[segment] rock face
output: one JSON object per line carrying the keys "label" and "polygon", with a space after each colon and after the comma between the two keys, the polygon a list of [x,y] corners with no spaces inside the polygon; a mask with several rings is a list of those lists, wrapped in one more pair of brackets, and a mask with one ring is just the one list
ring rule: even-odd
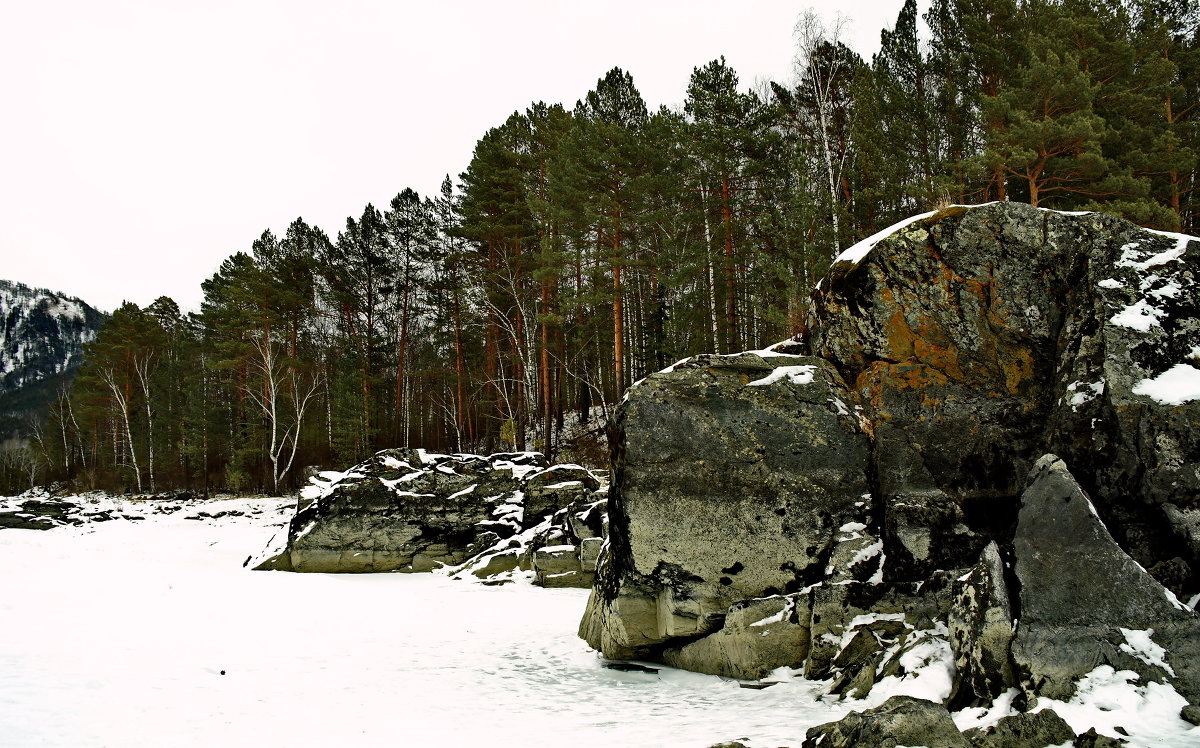
{"label": "rock face", "polygon": [[1070,698],[1076,681],[1102,663],[1141,673],[1144,679],[1171,683],[1190,701],[1200,697],[1195,661],[1200,653],[1200,630],[1194,614],[1118,546],[1061,460],[1049,455],[1038,462],[1023,497],[1014,545],[1021,614],[1020,626],[1012,643],[1013,659],[1026,692],[1059,699]]}
{"label": "rock face", "polygon": [[604,495],[599,477],[579,465],[547,465],[540,453],[505,453],[488,456],[431,454],[421,450],[386,450],[343,473],[328,473],[307,495],[313,501],[299,510],[289,525],[286,550],[259,564],[257,568],[312,572],[422,572],[445,566],[464,566],[463,571],[485,579],[520,569],[536,572],[537,581],[545,586],[591,586],[597,547],[604,532]]}
{"label": "rock face", "polygon": [[[1071,693],[1073,681],[1101,664],[1133,669],[1197,699],[1189,669],[1197,630],[1196,617],[1169,596],[1200,592],[1200,330],[1200,240],[1152,232],[1107,215],[1059,213],[1008,203],[946,210],[918,217],[842,254],[812,296],[809,336],[751,353],[690,358],[633,386],[618,412],[608,540],[579,633],[607,658],[657,660],[704,672],[751,679],[784,665],[830,681],[833,692],[863,696],[880,679],[906,680],[936,669],[946,684],[940,697],[957,705],[987,703],[1011,687],[1023,688],[1026,699]],[[1078,590],[1079,581],[1119,573],[1120,589]],[[1050,599],[1073,585],[1081,609],[1071,613]],[[1183,654],[1153,665],[1160,648]]]}
{"label": "rock face", "polygon": [[[961,521],[976,535],[1007,536],[1016,518],[1016,498],[1034,461],[1047,451],[1060,455],[1080,480],[1104,517],[1113,518],[1122,545],[1148,570],[1178,560],[1172,581],[1179,589],[1198,587],[1190,577],[1197,555],[1187,544],[1198,511],[1200,436],[1200,380],[1200,296],[1194,290],[1200,266],[1200,240],[1149,231],[1101,214],[1068,215],[1008,203],[941,211],[897,229],[860,260],[854,251],[835,264],[813,297],[811,352],[832,362],[857,394],[872,426],[875,476],[881,496],[892,504],[914,500],[943,515],[937,522],[916,521],[937,535]],[[973,562],[985,543],[963,534],[958,543],[931,543],[950,557],[923,559],[919,535],[916,543],[894,542],[900,552],[890,557],[889,578],[920,574],[924,567],[956,568]],[[1163,394],[1172,380],[1181,383],[1173,395]],[[1173,401],[1190,390],[1193,400]]]}

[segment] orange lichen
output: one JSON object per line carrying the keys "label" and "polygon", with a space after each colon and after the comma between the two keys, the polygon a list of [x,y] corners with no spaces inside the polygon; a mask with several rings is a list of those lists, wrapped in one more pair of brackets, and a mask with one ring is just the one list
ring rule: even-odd
{"label": "orange lichen", "polygon": [[1011,394],[1018,394],[1023,384],[1034,377],[1034,363],[1032,354],[1029,350],[1021,348],[1009,351],[1000,363],[1001,369],[1005,378],[1006,387]]}

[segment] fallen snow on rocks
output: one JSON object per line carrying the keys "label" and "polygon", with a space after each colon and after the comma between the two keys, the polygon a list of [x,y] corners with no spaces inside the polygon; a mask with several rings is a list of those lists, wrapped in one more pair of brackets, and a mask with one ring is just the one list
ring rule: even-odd
{"label": "fallen snow on rocks", "polygon": [[1200,399],[1200,370],[1190,364],[1180,363],[1155,377],[1141,380],[1133,389],[1134,393],[1150,397],[1159,402],[1169,405],[1179,405],[1194,400]]}

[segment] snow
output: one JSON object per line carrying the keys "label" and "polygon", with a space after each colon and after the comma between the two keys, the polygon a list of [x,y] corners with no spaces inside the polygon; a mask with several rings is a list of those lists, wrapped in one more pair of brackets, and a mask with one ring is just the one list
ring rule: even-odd
{"label": "snow", "polygon": [[1149,291],[1150,295],[1159,298],[1177,298],[1183,289],[1178,282],[1173,280],[1169,282],[1160,288]]}
{"label": "snow", "polygon": [[449,501],[470,494],[478,487],[478,484],[472,484],[466,488],[452,494],[446,499]]}
{"label": "snow", "polygon": [[1164,315],[1161,310],[1150,305],[1144,298],[1126,307],[1111,318],[1110,323],[1115,325],[1140,331],[1147,332],[1154,326],[1159,325],[1159,318]]}
{"label": "snow", "polygon": [[900,664],[904,669],[904,674],[889,676],[879,680],[872,689],[868,700],[873,703],[881,703],[892,696],[904,695],[941,702],[950,696],[955,672],[954,656],[948,641],[948,629],[939,622],[934,630],[913,632],[909,635],[917,640],[900,658]]}
{"label": "snow", "polygon": [[852,568],[857,565],[865,561],[883,554],[883,542],[881,540],[860,550],[859,550],[849,563],[848,567]]}
{"label": "snow", "polygon": [[[279,499],[193,505],[173,514],[148,514],[142,523],[120,520],[44,531],[0,530],[0,713],[0,742],[7,746],[375,746],[379,745],[598,746],[706,746],[735,738],[757,748],[801,743],[809,726],[838,719],[861,704],[818,700],[825,685],[795,678],[761,691],[740,688],[737,681],[659,667],[659,674],[610,671],[576,634],[588,590],[536,588],[524,582],[493,588],[436,574],[299,574],[249,571],[241,564],[287,521],[289,504]],[[262,515],[194,521],[184,515],[248,507],[261,509]],[[109,501],[133,513],[139,506]]]}
{"label": "snow", "polygon": [[842,252],[834,260],[831,267],[843,262],[858,265],[880,241],[916,222],[935,216],[939,211],[935,210],[910,217],[886,228],[855,244]]}
{"label": "snow", "polygon": [[1171,249],[1152,254],[1152,250],[1140,250],[1140,243],[1128,243],[1121,247],[1122,256],[1115,264],[1120,267],[1129,267],[1142,271],[1182,259],[1189,241],[1199,241],[1196,238],[1181,234],[1146,229],[1146,231],[1173,239],[1177,242]]}
{"label": "snow", "polygon": [[1078,407],[1090,401],[1103,394],[1105,387],[1104,381],[1097,382],[1089,384],[1081,382],[1074,382],[1067,386],[1067,392],[1072,393],[1068,401],[1068,403],[1074,412]]}
{"label": "snow", "polygon": [[65,299],[59,299],[54,303],[47,302],[44,308],[46,313],[53,318],[58,319],[79,320],[84,318],[84,311],[82,305],[76,301]]}
{"label": "snow", "polygon": [[1175,406],[1194,400],[1200,400],[1200,369],[1182,362],[1155,377],[1141,380],[1132,390],[1134,394],[1145,395],[1163,404]]}
{"label": "snow", "polygon": [[[575,746],[704,746],[735,739],[755,748],[802,743],[808,728],[877,705],[896,693],[939,699],[947,694],[954,667],[944,628],[910,633],[917,644],[902,657],[907,674],[883,679],[866,700],[837,701],[823,694],[828,684],[805,681],[798,670],[779,668],[763,680],[776,684],[764,690],[741,689],[735,680],[680,671],[660,665],[656,674],[610,670],[575,634],[589,591],[535,588],[525,581],[494,588],[437,574],[299,574],[249,571],[241,563],[284,527],[294,504],[280,499],[243,499],[190,503],[174,513],[154,512],[144,503],[97,496],[88,508],[130,518],[46,531],[0,530],[0,734],[4,746],[347,746],[404,745]],[[1081,732],[1092,726],[1111,736],[1118,724],[1132,733],[1132,746],[1195,746],[1200,732],[1177,717],[1184,700],[1169,686],[1136,684],[1136,674],[1099,668],[1081,683],[1080,695],[1065,704],[1041,699]],[[960,728],[993,721],[1011,710],[1003,696],[993,710],[965,710],[953,716]],[[1150,632],[1126,632],[1130,648],[1154,656]],[[854,619],[850,628],[901,616],[875,614]],[[195,522],[196,516],[232,511],[244,513]]]}
{"label": "snow", "polygon": [[402,461],[391,455],[385,455],[382,461],[384,467],[393,470],[401,468],[412,470],[412,466],[406,462]]}
{"label": "snow", "polygon": [[552,546],[545,546],[537,550],[539,553],[552,554],[575,553],[577,549],[575,545],[556,545]]}
{"label": "snow", "polygon": [[795,385],[803,385],[812,383],[816,366],[810,365],[800,365],[779,367],[763,378],[749,382],[747,386],[768,386],[787,378]]}
{"label": "snow", "polygon": [[1133,656],[1146,664],[1160,668],[1175,678],[1175,671],[1165,660],[1166,650],[1152,640],[1154,629],[1140,630],[1135,630],[1119,628],[1127,642],[1120,645],[1121,650]]}
{"label": "snow", "polygon": [[838,529],[838,533],[845,533],[845,535],[837,537],[837,542],[845,542],[861,538],[863,537],[862,533],[867,527],[864,523],[856,521],[852,521],[844,524]]}
{"label": "snow", "polygon": [[[1098,667],[1079,681],[1075,695],[1066,702],[1045,698],[1038,699],[1037,710],[1051,708],[1079,734],[1094,726],[1099,734],[1128,740],[1130,746],[1183,746],[1200,744],[1200,729],[1185,722],[1179,716],[1180,711],[1188,702],[1170,686],[1157,683],[1137,684],[1139,676],[1131,671],[1115,671],[1112,666],[1104,665]],[[1120,726],[1129,733],[1128,739],[1117,731]]]}
{"label": "snow", "polygon": [[322,498],[330,492],[335,485],[348,478],[361,478],[363,474],[357,473],[352,469],[344,472],[336,471],[322,471],[317,476],[309,477],[309,485],[300,490],[300,498],[307,500],[314,500]]}
{"label": "snow", "polygon": [[1014,700],[1022,693],[1018,688],[1011,688],[996,698],[991,706],[969,707],[951,715],[960,732],[975,728],[988,727],[993,725],[1003,718],[1018,713],[1013,707]]}
{"label": "snow", "polygon": [[511,461],[503,460],[497,460],[493,466],[495,470],[510,470],[514,479],[521,480],[533,473],[539,472],[544,469],[536,465],[521,465]]}

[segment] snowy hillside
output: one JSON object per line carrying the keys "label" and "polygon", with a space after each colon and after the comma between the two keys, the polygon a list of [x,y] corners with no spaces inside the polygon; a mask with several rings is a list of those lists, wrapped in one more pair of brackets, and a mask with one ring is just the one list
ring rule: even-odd
{"label": "snowy hillside", "polygon": [[101,313],[77,298],[63,296],[44,289],[35,289],[16,282],[0,280],[0,415],[12,418],[21,412],[40,409],[46,400],[45,396],[30,395],[28,389],[62,375],[81,363],[83,346],[94,338],[103,320]]}

